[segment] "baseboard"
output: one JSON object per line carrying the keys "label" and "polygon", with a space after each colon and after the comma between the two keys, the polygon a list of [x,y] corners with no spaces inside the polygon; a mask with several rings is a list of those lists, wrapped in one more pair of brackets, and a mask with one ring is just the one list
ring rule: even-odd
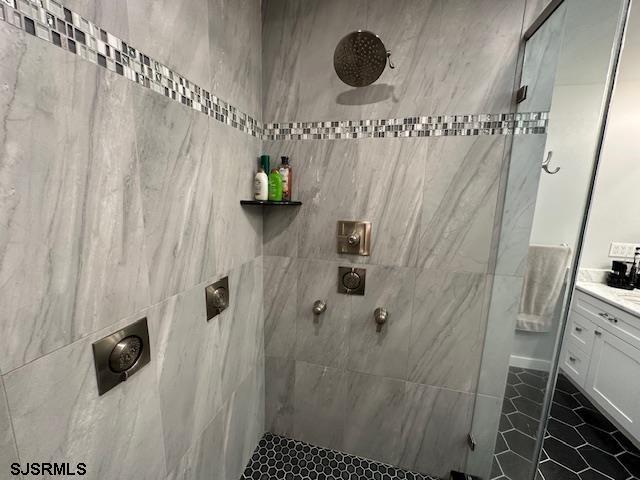
{"label": "baseboard", "polygon": [[511,355],[509,364],[514,367],[525,368],[549,372],[551,368],[551,362],[547,360],[540,359],[515,355]]}

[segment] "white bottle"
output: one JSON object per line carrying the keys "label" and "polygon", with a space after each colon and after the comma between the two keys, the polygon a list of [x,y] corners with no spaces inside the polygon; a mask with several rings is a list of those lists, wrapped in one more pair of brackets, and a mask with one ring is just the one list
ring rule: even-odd
{"label": "white bottle", "polygon": [[260,169],[256,175],[254,181],[254,188],[255,200],[268,200],[268,177],[263,168],[261,166]]}

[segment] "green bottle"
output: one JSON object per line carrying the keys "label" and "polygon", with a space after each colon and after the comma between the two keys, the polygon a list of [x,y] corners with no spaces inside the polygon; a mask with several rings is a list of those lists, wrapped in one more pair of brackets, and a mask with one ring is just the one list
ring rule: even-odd
{"label": "green bottle", "polygon": [[268,199],[271,201],[282,201],[283,191],[283,184],[281,175],[277,169],[272,169],[269,175],[268,180]]}

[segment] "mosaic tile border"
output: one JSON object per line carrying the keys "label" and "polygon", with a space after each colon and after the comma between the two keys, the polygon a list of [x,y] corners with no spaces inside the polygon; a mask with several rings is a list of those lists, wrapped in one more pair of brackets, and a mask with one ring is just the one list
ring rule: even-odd
{"label": "mosaic tile border", "polygon": [[548,112],[532,112],[526,113],[452,115],[410,117],[393,119],[349,121],[270,123],[264,124],[264,138],[269,140],[345,139],[376,138],[489,135],[536,134],[545,134],[548,120]]}
{"label": "mosaic tile border", "polygon": [[195,110],[252,136],[265,140],[309,140],[424,137],[494,135],[545,134],[548,122],[548,112],[422,116],[401,118],[346,121],[271,123],[264,125],[259,121],[132,46],[54,0],[0,0],[0,20],[72,53]]}
{"label": "mosaic tile border", "polygon": [[68,9],[55,0],[0,0],[0,20],[96,64],[197,111],[255,137],[262,138],[262,126],[260,122],[174,71],[88,20]]}

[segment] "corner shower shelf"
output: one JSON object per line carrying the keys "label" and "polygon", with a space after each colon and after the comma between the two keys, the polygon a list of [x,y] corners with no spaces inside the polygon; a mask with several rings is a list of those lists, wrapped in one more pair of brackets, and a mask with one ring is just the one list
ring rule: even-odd
{"label": "corner shower shelf", "polygon": [[268,201],[260,200],[241,200],[240,203],[242,205],[246,205],[269,206],[301,206],[303,202],[297,201],[272,201],[266,200]]}

